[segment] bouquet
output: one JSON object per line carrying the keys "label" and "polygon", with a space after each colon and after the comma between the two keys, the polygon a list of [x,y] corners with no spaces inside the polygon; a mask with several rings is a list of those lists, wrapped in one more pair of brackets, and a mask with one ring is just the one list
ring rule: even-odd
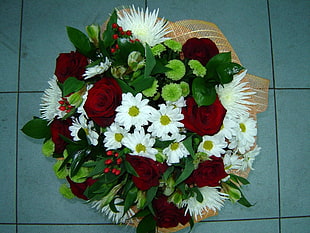
{"label": "bouquet", "polygon": [[[250,207],[251,203],[244,196],[241,186],[249,183],[246,177],[260,149],[255,142],[257,132],[255,116],[263,101],[253,101],[262,95],[264,100],[267,94],[259,94],[260,87],[252,89],[251,85],[258,77],[253,78],[239,62],[231,46],[223,44],[219,39],[223,38],[219,30],[211,24],[199,21],[169,22],[162,18],[158,18],[158,10],[152,12],[133,7],[129,9],[115,9],[103,26],[93,24],[86,27],[86,34],[75,28],[67,27],[67,34],[75,49],[69,53],[62,53],[58,56],[54,75],[43,95],[40,108],[41,116],[35,117],[24,125],[22,131],[28,136],[43,140],[42,154],[56,158],[53,168],[57,177],[65,181],[59,190],[67,198],[81,198],[115,222],[134,225],[139,233],[154,232],[158,228],[164,232],[176,231],[217,213],[227,200]],[[213,30],[195,29],[199,25]]]}

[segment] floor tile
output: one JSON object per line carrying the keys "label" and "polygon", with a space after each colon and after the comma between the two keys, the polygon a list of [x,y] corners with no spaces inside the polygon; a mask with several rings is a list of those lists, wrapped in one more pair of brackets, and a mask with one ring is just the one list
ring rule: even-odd
{"label": "floor tile", "polygon": [[168,1],[162,0],[150,0],[147,2],[150,9],[155,9],[159,8],[159,16],[164,17],[168,20],[173,21],[188,19],[193,19],[202,20],[215,23],[227,38],[236,52],[243,66],[247,68],[249,73],[266,78],[271,80],[270,86],[272,87],[272,73],[270,45],[268,21],[268,13],[265,1],[253,1],[239,0],[235,1],[217,0],[208,0],[184,1],[172,0]]}
{"label": "floor tile", "polygon": [[0,121],[0,142],[1,154],[0,185],[1,183],[0,194],[0,223],[16,223],[15,214],[15,209],[16,187],[15,189],[16,181],[16,139],[16,102],[17,98],[16,94],[10,93],[0,93],[0,104],[1,108]]}
{"label": "floor tile", "polygon": [[278,90],[276,94],[277,104],[278,131],[279,143],[280,180],[281,192],[281,208],[282,216],[304,216],[310,214],[310,201],[309,197],[310,193],[309,185],[310,181],[309,170],[310,159],[309,154],[309,138],[310,126],[309,113],[310,105],[308,100],[310,99],[310,90]]}
{"label": "floor tile", "polygon": [[294,218],[282,219],[281,222],[281,227],[282,233],[292,233],[290,232],[299,233],[309,233],[310,219],[309,217],[307,218]]}
{"label": "floor tile", "polygon": [[70,233],[83,233],[87,232],[92,233],[102,233],[106,232],[113,233],[117,233],[121,232],[126,233],[135,233],[135,229],[131,227],[126,226],[106,225],[20,225],[22,226],[18,226],[18,233],[57,233],[61,232]]}
{"label": "floor tile", "polygon": [[7,233],[16,233],[16,226],[14,225],[0,225],[0,232]]}
{"label": "floor tile", "polygon": [[2,0],[0,4],[0,13],[1,19],[6,19],[0,21],[0,50],[3,56],[5,54],[1,60],[0,58],[0,69],[1,71],[0,82],[6,85],[0,85],[0,92],[5,91],[17,91],[18,69],[19,49],[20,27],[21,5],[21,0]]}
{"label": "floor tile", "polygon": [[[89,25],[93,23],[102,24],[108,17],[115,7],[119,7],[123,5],[128,5],[133,2],[129,0],[105,1],[95,0],[91,1],[75,0],[64,1],[60,0],[51,1],[45,0],[24,1],[23,33],[22,42],[21,77],[20,89],[24,91],[44,90],[47,86],[47,80],[53,76],[55,65],[55,61],[59,53],[67,53],[74,49],[67,37],[66,30],[66,26],[71,26],[85,32],[85,26]],[[137,5],[144,6],[144,1],[140,1]]]}
{"label": "floor tile", "polygon": [[310,57],[310,23],[309,25],[310,17],[310,1],[306,0],[300,0],[296,1],[288,0],[270,0],[270,8],[271,24],[273,47],[274,59],[275,79],[276,87],[310,87],[309,72],[309,66],[307,62]]}
{"label": "floor tile", "polygon": [[278,220],[254,220],[252,221],[236,221],[206,222],[202,222],[198,224],[194,227],[193,233],[224,233],[222,232],[229,233],[244,232],[244,233],[248,232],[255,233],[279,233],[279,225]]}

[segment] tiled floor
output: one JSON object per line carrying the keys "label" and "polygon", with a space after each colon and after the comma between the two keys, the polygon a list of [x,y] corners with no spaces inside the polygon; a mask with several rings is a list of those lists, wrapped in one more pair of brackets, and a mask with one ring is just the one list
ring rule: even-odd
{"label": "tiled floor", "polygon": [[309,171],[310,161],[309,137],[310,125],[309,115],[310,105],[310,70],[309,66],[310,50],[310,0],[304,0],[178,0],[65,0],[0,0],[0,50],[2,55],[0,61],[0,101],[1,105],[0,128],[1,167],[0,172],[0,233],[48,233],[58,232],[73,233],[134,232],[133,228],[116,226],[79,201],[67,201],[57,192],[60,182],[54,176],[52,169],[52,161],[41,155],[41,145],[39,141],[32,140],[22,134],[20,129],[33,115],[37,115],[42,92],[47,86],[47,81],[53,74],[56,56],[73,48],[66,36],[65,29],[66,25],[82,29],[85,25],[103,22],[115,6],[129,5],[133,4],[143,7],[147,5],[150,9],[160,8],[160,15],[172,21],[184,19],[200,19],[216,23],[229,40],[236,51],[243,65],[253,74],[270,79],[269,104],[267,111],[258,115],[258,143],[262,148],[262,152],[255,162],[255,171],[250,174],[249,179],[252,184],[245,189],[248,198],[257,205],[249,209],[228,203],[219,215],[196,225],[193,233],[226,233],[230,232],[285,233],[307,233],[310,228],[310,175]]}

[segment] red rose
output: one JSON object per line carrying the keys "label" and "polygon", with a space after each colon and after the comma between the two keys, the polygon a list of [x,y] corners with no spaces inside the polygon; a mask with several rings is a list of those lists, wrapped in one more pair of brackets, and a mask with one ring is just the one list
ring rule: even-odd
{"label": "red rose", "polygon": [[182,49],[185,58],[192,59],[194,59],[200,61],[202,65],[206,65],[207,63],[211,58],[219,53],[219,51],[216,45],[212,40],[205,38],[197,39],[199,38],[192,38],[188,40],[187,40],[183,46]]}
{"label": "red rose", "polygon": [[88,116],[101,127],[106,127],[112,124],[114,120],[116,114],[115,110],[121,103],[122,95],[122,91],[116,80],[114,78],[106,77],[95,83],[93,87],[89,90],[88,94],[87,99],[84,105],[84,108]]}
{"label": "red rose", "polygon": [[67,78],[70,77],[75,77],[80,80],[82,80],[84,76],[82,76],[85,72],[85,68],[88,64],[88,62],[87,57],[86,57],[78,52],[73,52],[73,51],[70,53],[61,53],[56,60],[56,65],[55,74],[57,78],[60,83],[64,83]]}
{"label": "red rose", "polygon": [[228,175],[225,171],[223,161],[224,160],[220,157],[210,156],[211,160],[207,160],[204,162],[199,164],[198,169],[194,170],[190,177],[185,181],[185,183],[190,184],[195,184],[199,187],[209,186],[214,187],[219,185],[220,180],[224,178]]}
{"label": "red rose", "polygon": [[226,110],[223,106],[217,96],[215,102],[211,105],[198,107],[193,97],[186,98],[186,107],[182,108],[182,114],[184,115],[183,123],[185,128],[191,131],[196,133],[201,136],[208,135],[213,135],[217,133],[220,129],[222,125],[226,112]]}
{"label": "red rose", "polygon": [[173,203],[169,203],[166,196],[162,195],[155,199],[152,202],[155,213],[155,220],[158,227],[167,228],[176,227],[180,222],[183,226],[184,225],[189,222],[190,218],[190,215],[188,214],[185,215],[185,210],[184,208],[180,209],[176,207]]}
{"label": "red rose", "polygon": [[61,137],[60,135],[62,135],[66,137],[71,139],[71,133],[68,127],[72,125],[72,120],[69,118],[65,120],[55,119],[53,120],[50,126],[51,128],[52,141],[54,142],[55,146],[55,151],[53,151],[57,154],[62,154],[67,144]]}
{"label": "red rose", "polygon": [[135,170],[139,176],[140,177],[133,176],[132,179],[137,188],[141,190],[147,190],[152,187],[154,186],[158,186],[159,184],[159,180],[160,176],[164,173],[167,168],[167,165],[165,164],[160,163],[148,158],[139,156],[133,156],[127,155],[126,159],[132,166]]}
{"label": "red rose", "polygon": [[81,183],[76,183],[72,181],[69,177],[66,177],[68,182],[69,182],[70,186],[70,188],[73,194],[79,198],[86,200],[88,200],[88,199],[84,194],[84,193],[88,186],[90,186],[96,182],[97,180],[91,178],[87,178],[85,182]]}

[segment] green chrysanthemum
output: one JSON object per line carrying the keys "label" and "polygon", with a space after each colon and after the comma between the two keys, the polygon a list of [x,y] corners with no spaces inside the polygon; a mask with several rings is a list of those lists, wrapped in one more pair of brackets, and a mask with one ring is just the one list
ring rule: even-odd
{"label": "green chrysanthemum", "polygon": [[69,199],[73,199],[75,196],[72,192],[70,188],[65,184],[62,184],[59,189],[59,191],[65,198]]}
{"label": "green chrysanthemum", "polygon": [[155,46],[151,48],[151,50],[154,56],[160,56],[162,52],[166,51],[166,47],[165,46],[161,44],[159,44],[155,45]]}
{"label": "green chrysanthemum", "polygon": [[170,68],[170,70],[165,73],[167,77],[171,79],[176,81],[182,79],[185,74],[186,70],[185,66],[182,61],[174,59],[175,60],[170,60],[166,66],[168,68]]}
{"label": "green chrysanthemum", "polygon": [[189,95],[190,91],[190,87],[188,83],[183,81],[180,83],[180,86],[182,90],[182,96],[187,97],[185,96]]}
{"label": "green chrysanthemum", "polygon": [[190,68],[194,71],[193,72],[196,76],[203,77],[206,75],[206,68],[197,60],[190,60],[188,64],[189,64]]}
{"label": "green chrysanthemum", "polygon": [[178,84],[172,83],[165,85],[162,89],[162,96],[165,101],[177,101],[182,95],[182,89],[180,85]]}
{"label": "green chrysanthemum", "polygon": [[153,97],[157,92],[158,85],[158,81],[156,80],[155,79],[151,87],[142,91],[143,94],[147,97]]}
{"label": "green chrysanthemum", "polygon": [[164,43],[166,46],[175,52],[181,52],[182,50],[182,44],[174,40],[166,40]]}

